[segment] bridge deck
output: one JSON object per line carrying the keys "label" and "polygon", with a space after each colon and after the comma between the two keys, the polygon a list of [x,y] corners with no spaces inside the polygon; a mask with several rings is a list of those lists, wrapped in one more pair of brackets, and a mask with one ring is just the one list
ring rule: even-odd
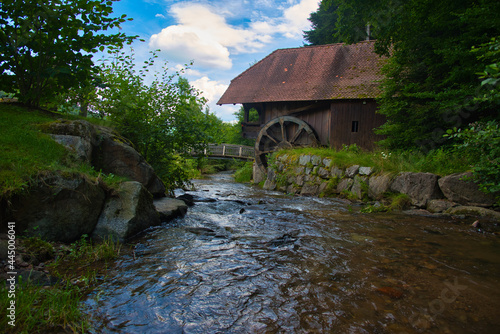
{"label": "bridge deck", "polygon": [[203,155],[210,157],[229,158],[244,159],[249,160],[253,160],[255,156],[255,152],[253,147],[241,145],[227,144],[209,144],[207,149],[204,150]]}

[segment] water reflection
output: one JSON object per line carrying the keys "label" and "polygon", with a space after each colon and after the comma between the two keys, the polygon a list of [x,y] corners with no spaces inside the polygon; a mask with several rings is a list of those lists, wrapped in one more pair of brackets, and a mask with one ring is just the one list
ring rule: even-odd
{"label": "water reflection", "polygon": [[189,193],[201,197],[219,199],[215,202],[198,202],[184,218],[152,231],[138,241],[134,258],[131,254],[122,256],[108,281],[86,302],[96,333],[423,333],[496,333],[500,324],[499,310],[500,244],[496,235],[478,233],[465,222],[448,218],[429,218],[390,214],[362,214],[342,200],[292,197],[233,183],[229,175],[219,175],[209,180],[196,181],[197,191]]}

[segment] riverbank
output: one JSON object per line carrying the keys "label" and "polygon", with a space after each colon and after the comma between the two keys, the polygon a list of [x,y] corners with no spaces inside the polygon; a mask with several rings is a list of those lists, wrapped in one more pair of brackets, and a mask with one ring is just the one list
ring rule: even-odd
{"label": "riverbank", "polygon": [[486,219],[500,221],[500,214],[495,196],[481,192],[476,184],[470,180],[471,174],[467,172],[441,176],[432,173],[416,172],[402,172],[386,171],[373,166],[363,165],[337,164],[334,157],[309,154],[294,154],[284,151],[274,155],[268,169],[267,175],[259,175],[259,170],[255,169],[254,182],[262,184],[264,189],[271,190],[277,190],[293,195],[328,197],[338,197],[365,203],[365,212],[378,212],[398,210],[414,214],[430,215],[465,215],[476,216]]}

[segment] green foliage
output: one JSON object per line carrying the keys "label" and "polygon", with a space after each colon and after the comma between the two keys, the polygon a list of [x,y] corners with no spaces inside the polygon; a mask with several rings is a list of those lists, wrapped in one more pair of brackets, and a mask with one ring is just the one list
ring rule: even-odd
{"label": "green foliage", "polygon": [[[339,7],[336,0],[324,0],[320,2],[318,10],[310,15],[309,20],[312,25],[312,29],[308,31],[304,31],[304,38],[312,45],[319,45],[337,43],[344,41],[338,36],[339,30],[337,26],[339,24],[338,9]],[[354,28],[355,35],[352,39],[356,42],[364,40],[367,38],[366,25],[362,20],[358,20],[359,24]],[[351,11],[350,15],[355,15],[355,13]]]}
{"label": "green foliage", "polygon": [[405,209],[411,206],[411,200],[408,195],[401,193],[397,193],[399,194],[392,194],[390,195],[391,201],[388,211],[392,211],[395,210],[400,211]]}
{"label": "green foliage", "polygon": [[[324,28],[326,32],[335,20],[335,37],[340,41],[352,43],[360,40],[363,26],[370,25],[372,33],[377,38],[376,49],[377,53],[391,56],[383,71],[385,78],[382,84],[382,94],[379,100],[379,112],[387,116],[387,122],[377,132],[388,136],[381,144],[392,149],[420,149],[426,152],[436,149],[446,144],[442,136],[448,128],[463,127],[472,122],[487,117],[498,119],[498,98],[488,85],[498,83],[498,60],[491,61],[486,57],[477,59],[477,54],[469,52],[473,46],[484,45],[480,52],[498,59],[498,44],[483,45],[500,33],[500,2],[485,0],[431,0],[427,1],[415,0],[323,0],[319,10],[336,8],[332,15],[337,18],[313,26],[320,34]],[[479,83],[475,73],[482,73],[483,87]]]}
{"label": "green foliage", "polygon": [[135,147],[153,167],[169,189],[182,187],[190,177],[184,168],[184,157],[189,156],[191,151],[199,151],[215,138],[210,136],[222,132],[223,123],[213,115],[203,111],[206,101],[181,75],[182,71],[169,74],[166,64],[161,67],[161,71],[156,71],[150,75],[153,79],[151,83],[146,83],[146,76],[154,65],[157,56],[154,52],[142,68],[138,69],[134,66],[134,55],[115,49],[111,63],[103,60],[100,70],[99,79],[103,84],[96,95],[88,100],[88,112],[95,115],[108,118],[122,135],[131,140]]}
{"label": "green foliage", "polygon": [[250,161],[249,162],[245,162],[245,164],[239,169],[235,172],[234,177],[236,181],[242,183],[249,182],[252,180],[253,176],[253,163],[254,162]]}
{"label": "green foliage", "polygon": [[90,82],[95,69],[92,59],[92,54],[109,46],[121,46],[126,42],[130,43],[136,37],[129,37],[122,33],[110,34],[103,31],[119,27],[125,21],[126,15],[116,18],[109,17],[112,12],[112,0],[68,0],[64,1],[48,0],[23,1],[11,0],[3,0],[0,5],[0,74],[0,89],[9,92],[17,92],[21,102],[31,106],[38,106],[42,103],[50,102],[53,97],[69,88]]}
{"label": "green foliage", "polygon": [[[500,192],[500,125],[498,121],[491,121],[489,122],[479,122],[471,124],[468,128],[462,130],[458,129],[448,130],[447,137],[458,141],[456,147],[463,156],[469,156],[475,162],[472,167],[473,177],[474,181],[479,184],[480,189],[486,193],[496,193]],[[498,196],[500,200],[500,194]]]}
{"label": "green foliage", "polygon": [[478,48],[473,48],[472,52],[479,54],[478,59],[487,64],[482,72],[477,73],[482,80],[480,85],[485,88],[483,94],[474,99],[479,102],[485,102],[498,107],[500,104],[500,37],[494,37],[490,42],[483,44]]}

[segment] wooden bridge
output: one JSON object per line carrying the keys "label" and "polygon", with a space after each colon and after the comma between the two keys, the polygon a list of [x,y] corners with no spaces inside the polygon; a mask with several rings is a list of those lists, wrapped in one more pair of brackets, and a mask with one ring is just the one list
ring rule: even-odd
{"label": "wooden bridge", "polygon": [[[208,144],[208,148],[204,149],[204,152],[201,154],[210,158],[222,158],[233,159],[231,158],[246,160],[253,160],[255,157],[255,152],[254,147],[246,146],[242,145],[226,144]],[[197,153],[193,153],[193,155],[201,155],[198,151]]]}

